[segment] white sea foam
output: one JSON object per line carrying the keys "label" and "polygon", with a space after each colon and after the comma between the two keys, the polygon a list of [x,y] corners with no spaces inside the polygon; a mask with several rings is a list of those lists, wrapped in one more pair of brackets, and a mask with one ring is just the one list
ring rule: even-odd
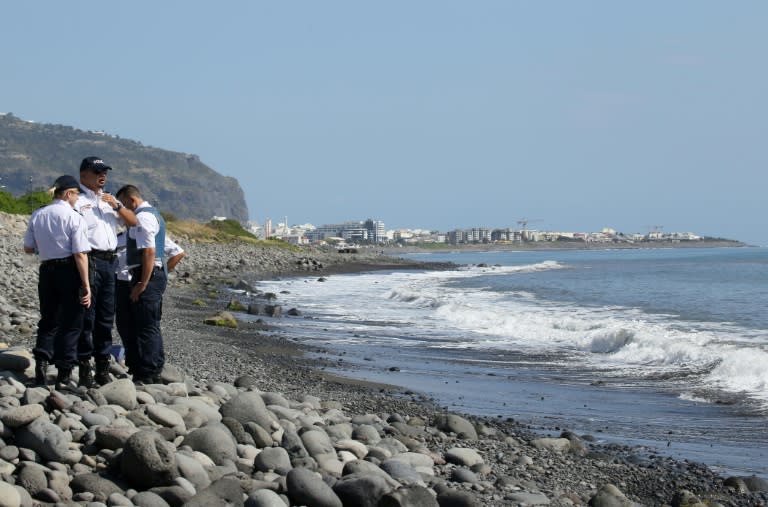
{"label": "white sea foam", "polygon": [[[588,306],[543,300],[526,291],[497,292],[483,287],[456,287],[451,284],[459,278],[501,276],[569,268],[566,264],[546,261],[522,266],[484,267],[474,266],[462,270],[333,276],[324,283],[307,283],[284,298],[308,311],[314,311],[338,323],[347,322],[358,336],[343,335],[346,343],[365,340],[384,343],[398,339],[397,345],[461,349],[529,351],[533,354],[552,352],[572,354],[571,365],[636,378],[675,374],[683,371],[696,374],[689,382],[698,382],[700,387],[709,387],[747,395],[768,403],[768,331],[747,330],[725,324],[703,324],[682,321],[663,314],[646,314],[636,308],[613,306]],[[276,291],[284,288],[287,282],[270,282]],[[398,330],[387,329],[386,323],[397,324]]]}

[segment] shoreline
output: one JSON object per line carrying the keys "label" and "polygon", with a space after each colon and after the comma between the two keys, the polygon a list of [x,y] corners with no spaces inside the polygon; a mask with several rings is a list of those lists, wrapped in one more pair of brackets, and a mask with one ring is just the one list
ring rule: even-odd
{"label": "shoreline", "polygon": [[[410,267],[421,270],[431,265],[379,256],[337,257],[341,254],[309,251],[289,253],[248,246],[182,244],[188,254],[165,293],[162,327],[168,365],[190,376],[187,386],[205,397],[218,397],[222,402],[234,394],[232,383],[248,376],[261,393],[276,393],[291,400],[304,400],[308,394],[323,401],[324,411],[334,406],[355,420],[375,421],[381,432],[395,437],[418,453],[432,457],[432,475],[420,475],[427,489],[440,498],[448,490],[456,501],[439,505],[586,505],[632,505],[630,501],[648,505],[674,504],[677,499],[695,497],[723,505],[760,505],[768,501],[767,485],[747,478],[723,478],[701,464],[655,455],[639,462],[634,447],[614,444],[596,446],[587,435],[578,436],[559,428],[543,439],[529,426],[513,420],[455,415],[471,422],[478,435],[470,441],[436,423],[449,413],[420,394],[405,388],[350,379],[323,371],[321,362],[305,357],[314,350],[289,337],[265,336],[266,322],[239,320],[237,329],[205,325],[202,320],[224,309],[232,296],[228,289],[242,281],[289,276],[326,276],[330,274]],[[7,235],[10,220],[0,215],[3,237],[0,243],[0,265],[7,273],[4,295],[0,297],[0,313],[11,323],[2,335],[11,346],[31,348],[36,313],[36,260],[18,257],[19,236]],[[469,449],[481,456],[480,463],[462,465],[445,460],[451,448]],[[258,474],[240,460],[240,467],[254,472],[248,484],[277,481],[278,477]],[[142,388],[141,398],[162,395],[157,389]],[[219,470],[227,477],[243,473],[235,469]],[[251,302],[265,301],[264,295],[249,296]],[[340,479],[324,472],[331,483]],[[23,221],[16,225],[16,233],[22,229]]]}
{"label": "shoreline", "polygon": [[539,251],[580,250],[595,251],[608,250],[663,249],[688,248],[759,248],[759,246],[746,244],[736,240],[704,240],[702,241],[651,241],[640,243],[627,243],[623,242],[611,243],[592,243],[563,241],[555,242],[536,242],[501,244],[497,243],[479,244],[441,245],[434,247],[425,247],[417,245],[408,245],[400,247],[385,247],[380,250],[389,255],[431,253],[470,252],[490,252],[497,251],[516,252]]}

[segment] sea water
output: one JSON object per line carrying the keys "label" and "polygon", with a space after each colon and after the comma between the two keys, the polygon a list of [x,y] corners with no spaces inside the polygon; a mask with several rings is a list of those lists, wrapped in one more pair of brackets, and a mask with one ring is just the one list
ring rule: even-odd
{"label": "sea water", "polygon": [[322,346],[336,355],[334,371],[348,376],[399,385],[422,392],[453,411],[493,417],[511,417],[542,429],[565,428],[609,441],[620,441],[677,457],[704,462],[725,473],[768,475],[768,268],[768,250],[759,248],[685,249],[673,249],[431,253],[410,256],[425,261],[449,261],[461,265],[460,269],[436,271],[393,271],[331,276],[320,282],[316,277],[260,282],[262,289],[280,294],[280,304],[300,309],[304,318],[282,319],[278,328],[306,344]]}

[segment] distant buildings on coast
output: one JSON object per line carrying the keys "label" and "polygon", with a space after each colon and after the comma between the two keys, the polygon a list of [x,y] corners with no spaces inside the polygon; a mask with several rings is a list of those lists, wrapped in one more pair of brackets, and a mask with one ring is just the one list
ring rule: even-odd
{"label": "distant buildings on coast", "polygon": [[598,232],[551,231],[526,228],[527,221],[521,220],[518,228],[498,228],[476,227],[442,232],[433,230],[404,228],[387,230],[383,221],[371,219],[316,226],[307,224],[289,226],[286,216],[284,221],[275,225],[270,217],[266,219],[263,226],[254,222],[249,223],[251,231],[259,237],[266,239],[278,239],[294,244],[373,245],[421,245],[509,244],[533,242],[543,243],[550,242],[581,242],[593,244],[660,242],[691,242],[702,241],[707,238],[688,232],[678,232],[664,233],[661,226],[654,226],[650,232],[643,234],[626,234],[618,232],[611,228],[605,228]]}

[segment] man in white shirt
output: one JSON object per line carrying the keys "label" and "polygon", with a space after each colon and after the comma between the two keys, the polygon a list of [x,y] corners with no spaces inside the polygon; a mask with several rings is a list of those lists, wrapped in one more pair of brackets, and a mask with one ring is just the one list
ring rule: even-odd
{"label": "man in white shirt", "polygon": [[57,179],[52,190],[54,198],[52,203],[35,211],[31,216],[23,242],[25,254],[38,253],[41,262],[39,271],[38,290],[41,318],[38,325],[37,338],[33,353],[36,361],[35,372],[35,384],[45,386],[47,365],[53,360],[58,370],[57,388],[70,388],[71,372],[77,361],[77,344],[85,311],[91,302],[91,292],[89,280],[87,253],[90,249],[84,219],[72,208],[79,195],[79,184],[72,176],[64,175]]}
{"label": "man in white shirt", "polygon": [[[118,245],[117,249],[118,263],[116,294],[116,303],[115,322],[117,330],[124,344],[135,334],[134,322],[131,312],[131,275],[127,265],[127,230],[118,234]],[[166,234],[164,248],[164,252],[166,260],[167,273],[171,273],[178,264],[186,255],[185,251]],[[134,347],[129,350],[125,349],[125,364],[131,374],[136,367],[136,348]]]}
{"label": "man in white shirt", "polygon": [[130,312],[133,323],[132,330],[122,337],[126,351],[126,359],[136,384],[159,383],[165,360],[163,342],[160,326],[162,311],[162,299],[167,283],[164,252],[166,231],[165,222],[158,210],[144,201],[137,187],[125,184],[115,195],[125,207],[133,210],[137,218],[137,225],[129,228],[126,243],[126,264],[131,276],[130,285]]}
{"label": "man in white shirt", "polygon": [[[85,219],[91,251],[88,255],[91,275],[92,305],[86,312],[78,344],[78,357],[80,369],[79,383],[89,388],[110,382],[109,367],[115,307],[115,281],[117,237],[116,232],[118,227],[136,225],[136,218],[133,212],[127,209],[112,195],[104,191],[108,173],[112,168],[104,163],[99,157],[91,156],[82,160],[80,167],[80,195],[74,207]],[[95,358],[96,373],[94,378],[90,360],[91,356]]]}

